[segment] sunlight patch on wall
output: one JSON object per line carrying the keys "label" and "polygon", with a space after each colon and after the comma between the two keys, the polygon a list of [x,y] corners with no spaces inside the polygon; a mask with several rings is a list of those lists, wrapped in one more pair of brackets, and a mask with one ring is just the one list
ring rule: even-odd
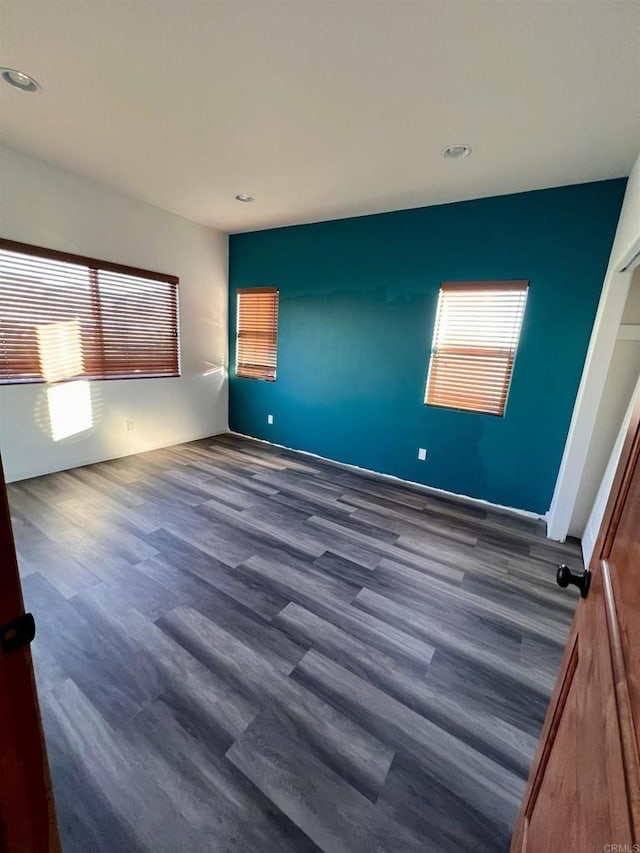
{"label": "sunlight patch on wall", "polygon": [[36,329],[41,373],[48,383],[53,383],[46,389],[46,403],[48,418],[48,430],[54,442],[78,435],[92,429],[94,422],[91,389],[88,380],[65,381],[84,374],[84,364],[81,325],[78,319],[40,325]]}
{"label": "sunlight patch on wall", "polygon": [[227,373],[227,369],[224,365],[220,364],[219,365],[215,365],[205,370],[202,374],[203,377],[214,375],[220,375],[226,377]]}
{"label": "sunlight patch on wall", "polygon": [[56,442],[91,429],[93,425],[93,415],[91,395],[91,390],[88,382],[84,380],[53,385],[47,389],[47,400],[50,432],[52,439]]}

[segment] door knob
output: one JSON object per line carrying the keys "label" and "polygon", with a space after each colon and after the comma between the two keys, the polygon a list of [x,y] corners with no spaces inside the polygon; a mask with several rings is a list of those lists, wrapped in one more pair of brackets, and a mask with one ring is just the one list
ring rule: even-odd
{"label": "door knob", "polygon": [[591,577],[591,573],[588,569],[580,573],[574,572],[566,565],[559,565],[557,572],[556,579],[559,586],[565,588],[571,584],[576,586],[580,591],[581,598],[586,598],[589,592]]}
{"label": "door knob", "polygon": [[0,626],[0,653],[5,654],[9,654],[32,642],[35,636],[35,621],[32,613],[25,613],[16,619]]}

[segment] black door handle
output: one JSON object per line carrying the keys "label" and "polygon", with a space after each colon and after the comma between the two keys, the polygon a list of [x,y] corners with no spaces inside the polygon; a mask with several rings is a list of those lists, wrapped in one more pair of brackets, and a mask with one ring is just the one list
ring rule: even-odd
{"label": "black door handle", "polygon": [[9,654],[16,651],[32,642],[35,636],[35,621],[32,613],[26,613],[14,620],[0,626],[0,653],[5,654]]}
{"label": "black door handle", "polygon": [[559,586],[565,588],[571,584],[576,586],[580,591],[581,598],[586,598],[589,592],[591,577],[591,572],[587,569],[581,573],[572,572],[570,568],[566,565],[559,565],[557,572],[556,579]]}

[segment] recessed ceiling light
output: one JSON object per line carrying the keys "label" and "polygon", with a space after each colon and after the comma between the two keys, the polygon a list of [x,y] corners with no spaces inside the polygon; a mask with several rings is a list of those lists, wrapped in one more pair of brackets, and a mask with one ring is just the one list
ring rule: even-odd
{"label": "recessed ceiling light", "polygon": [[0,68],[0,76],[10,85],[22,91],[30,92],[34,92],[42,88],[40,84],[33,78],[26,74],[15,69],[7,68]]}
{"label": "recessed ceiling light", "polygon": [[255,200],[253,196],[244,193],[240,193],[235,195],[235,199],[240,202],[247,203],[253,202]]}
{"label": "recessed ceiling light", "polygon": [[441,153],[444,158],[451,159],[462,159],[468,157],[472,152],[470,145],[459,143],[461,144],[453,144],[442,149]]}

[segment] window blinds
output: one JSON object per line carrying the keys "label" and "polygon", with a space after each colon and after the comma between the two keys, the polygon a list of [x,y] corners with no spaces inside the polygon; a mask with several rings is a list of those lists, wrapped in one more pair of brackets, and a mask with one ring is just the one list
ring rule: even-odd
{"label": "window blinds", "polygon": [[504,281],[500,282],[476,282],[444,283],[440,290],[425,399],[425,404],[479,412],[502,416],[504,412],[525,308],[528,286],[528,281]]}
{"label": "window blinds", "polygon": [[179,376],[177,278],[0,239],[0,383],[52,381],[75,378],[95,379]]}
{"label": "window blinds", "polygon": [[278,288],[244,288],[237,291],[236,373],[240,377],[251,378],[275,381],[277,360],[278,306]]}

